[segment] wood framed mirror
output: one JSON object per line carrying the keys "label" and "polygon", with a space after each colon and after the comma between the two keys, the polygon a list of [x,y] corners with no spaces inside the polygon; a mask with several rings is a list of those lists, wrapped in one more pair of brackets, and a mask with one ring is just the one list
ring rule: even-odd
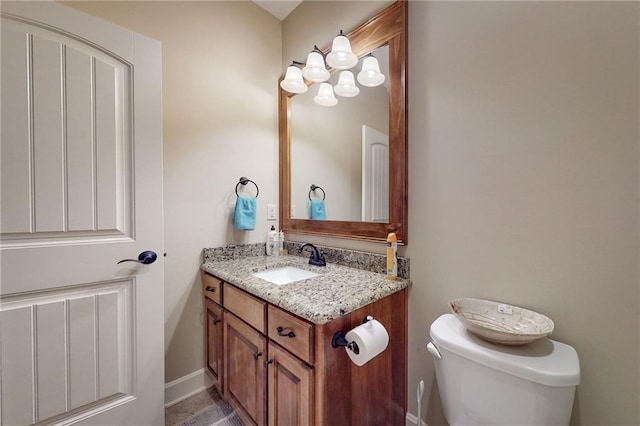
{"label": "wood framed mirror", "polygon": [[[395,232],[402,244],[407,244],[407,200],[408,196],[407,173],[407,72],[406,68],[407,48],[407,1],[397,1],[346,35],[354,52],[359,58],[383,46],[388,46],[388,136],[389,140],[388,163],[388,219],[384,222],[371,222],[351,220],[330,220],[316,220],[295,218],[291,218],[292,194],[291,108],[293,95],[279,87],[279,185],[280,225],[284,232],[373,241],[385,241],[388,233]],[[331,45],[322,50],[325,54],[330,51]]]}

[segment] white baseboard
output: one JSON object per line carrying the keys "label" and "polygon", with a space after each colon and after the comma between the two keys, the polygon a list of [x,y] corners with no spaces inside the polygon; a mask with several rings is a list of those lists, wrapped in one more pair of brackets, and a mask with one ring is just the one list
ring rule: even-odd
{"label": "white baseboard", "polygon": [[[418,425],[418,420],[417,416],[411,413],[407,412],[406,417],[406,424],[409,425]],[[423,421],[421,421],[421,426],[429,426]]]}
{"label": "white baseboard", "polygon": [[169,407],[199,392],[212,386],[214,382],[207,370],[204,368],[179,378],[169,383],[165,383],[165,407]]}

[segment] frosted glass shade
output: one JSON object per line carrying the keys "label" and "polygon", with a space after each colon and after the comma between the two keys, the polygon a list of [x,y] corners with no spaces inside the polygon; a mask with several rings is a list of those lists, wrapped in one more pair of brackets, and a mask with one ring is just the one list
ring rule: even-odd
{"label": "frosted glass shade", "polygon": [[308,54],[306,65],[302,70],[302,74],[304,78],[312,82],[322,82],[327,81],[330,77],[330,72],[326,69],[323,56],[319,52],[313,51]]}
{"label": "frosted glass shade", "polygon": [[327,55],[326,59],[328,65],[336,69],[349,69],[355,66],[358,62],[358,58],[352,51],[349,40],[341,32],[340,35],[336,36],[333,40],[331,52]]}
{"label": "frosted glass shade", "polygon": [[319,87],[318,94],[314,98],[314,102],[320,105],[325,106],[335,106],[338,102],[337,98],[334,96],[333,87],[328,83],[321,83]]}
{"label": "frosted glass shade", "polygon": [[345,97],[353,97],[359,94],[360,90],[355,83],[355,79],[353,73],[350,71],[342,71],[339,76],[339,80],[334,89],[335,93],[340,96]]}
{"label": "frosted glass shade", "polygon": [[379,64],[376,58],[372,56],[368,56],[364,58],[361,72],[358,74],[357,79],[360,84],[367,87],[375,87],[381,84],[385,81],[385,75],[380,72]]}
{"label": "frosted glass shade", "polygon": [[304,82],[302,76],[302,71],[297,67],[292,65],[287,68],[285,79],[280,82],[280,87],[288,92],[298,94],[307,92],[308,88]]}

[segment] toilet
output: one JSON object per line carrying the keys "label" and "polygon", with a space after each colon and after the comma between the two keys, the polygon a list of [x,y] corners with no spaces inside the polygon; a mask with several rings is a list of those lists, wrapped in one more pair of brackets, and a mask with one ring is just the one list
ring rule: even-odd
{"label": "toilet", "polygon": [[427,344],[428,351],[434,356],[436,377],[445,417],[450,426],[465,425],[569,425],[576,386],[580,383],[580,369],[578,355],[573,347],[547,338],[522,346],[505,346],[489,343],[468,332],[462,323],[453,314],[443,314],[430,327],[431,342]]}

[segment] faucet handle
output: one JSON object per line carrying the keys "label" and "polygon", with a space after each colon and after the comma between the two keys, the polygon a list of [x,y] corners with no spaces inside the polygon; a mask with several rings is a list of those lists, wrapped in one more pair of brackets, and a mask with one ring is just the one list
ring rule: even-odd
{"label": "faucet handle", "polygon": [[313,265],[320,266],[326,266],[326,262],[324,256],[324,252],[316,248],[313,244],[309,243],[304,243],[297,252],[302,253],[303,249],[308,246],[311,250],[309,259],[309,263]]}

